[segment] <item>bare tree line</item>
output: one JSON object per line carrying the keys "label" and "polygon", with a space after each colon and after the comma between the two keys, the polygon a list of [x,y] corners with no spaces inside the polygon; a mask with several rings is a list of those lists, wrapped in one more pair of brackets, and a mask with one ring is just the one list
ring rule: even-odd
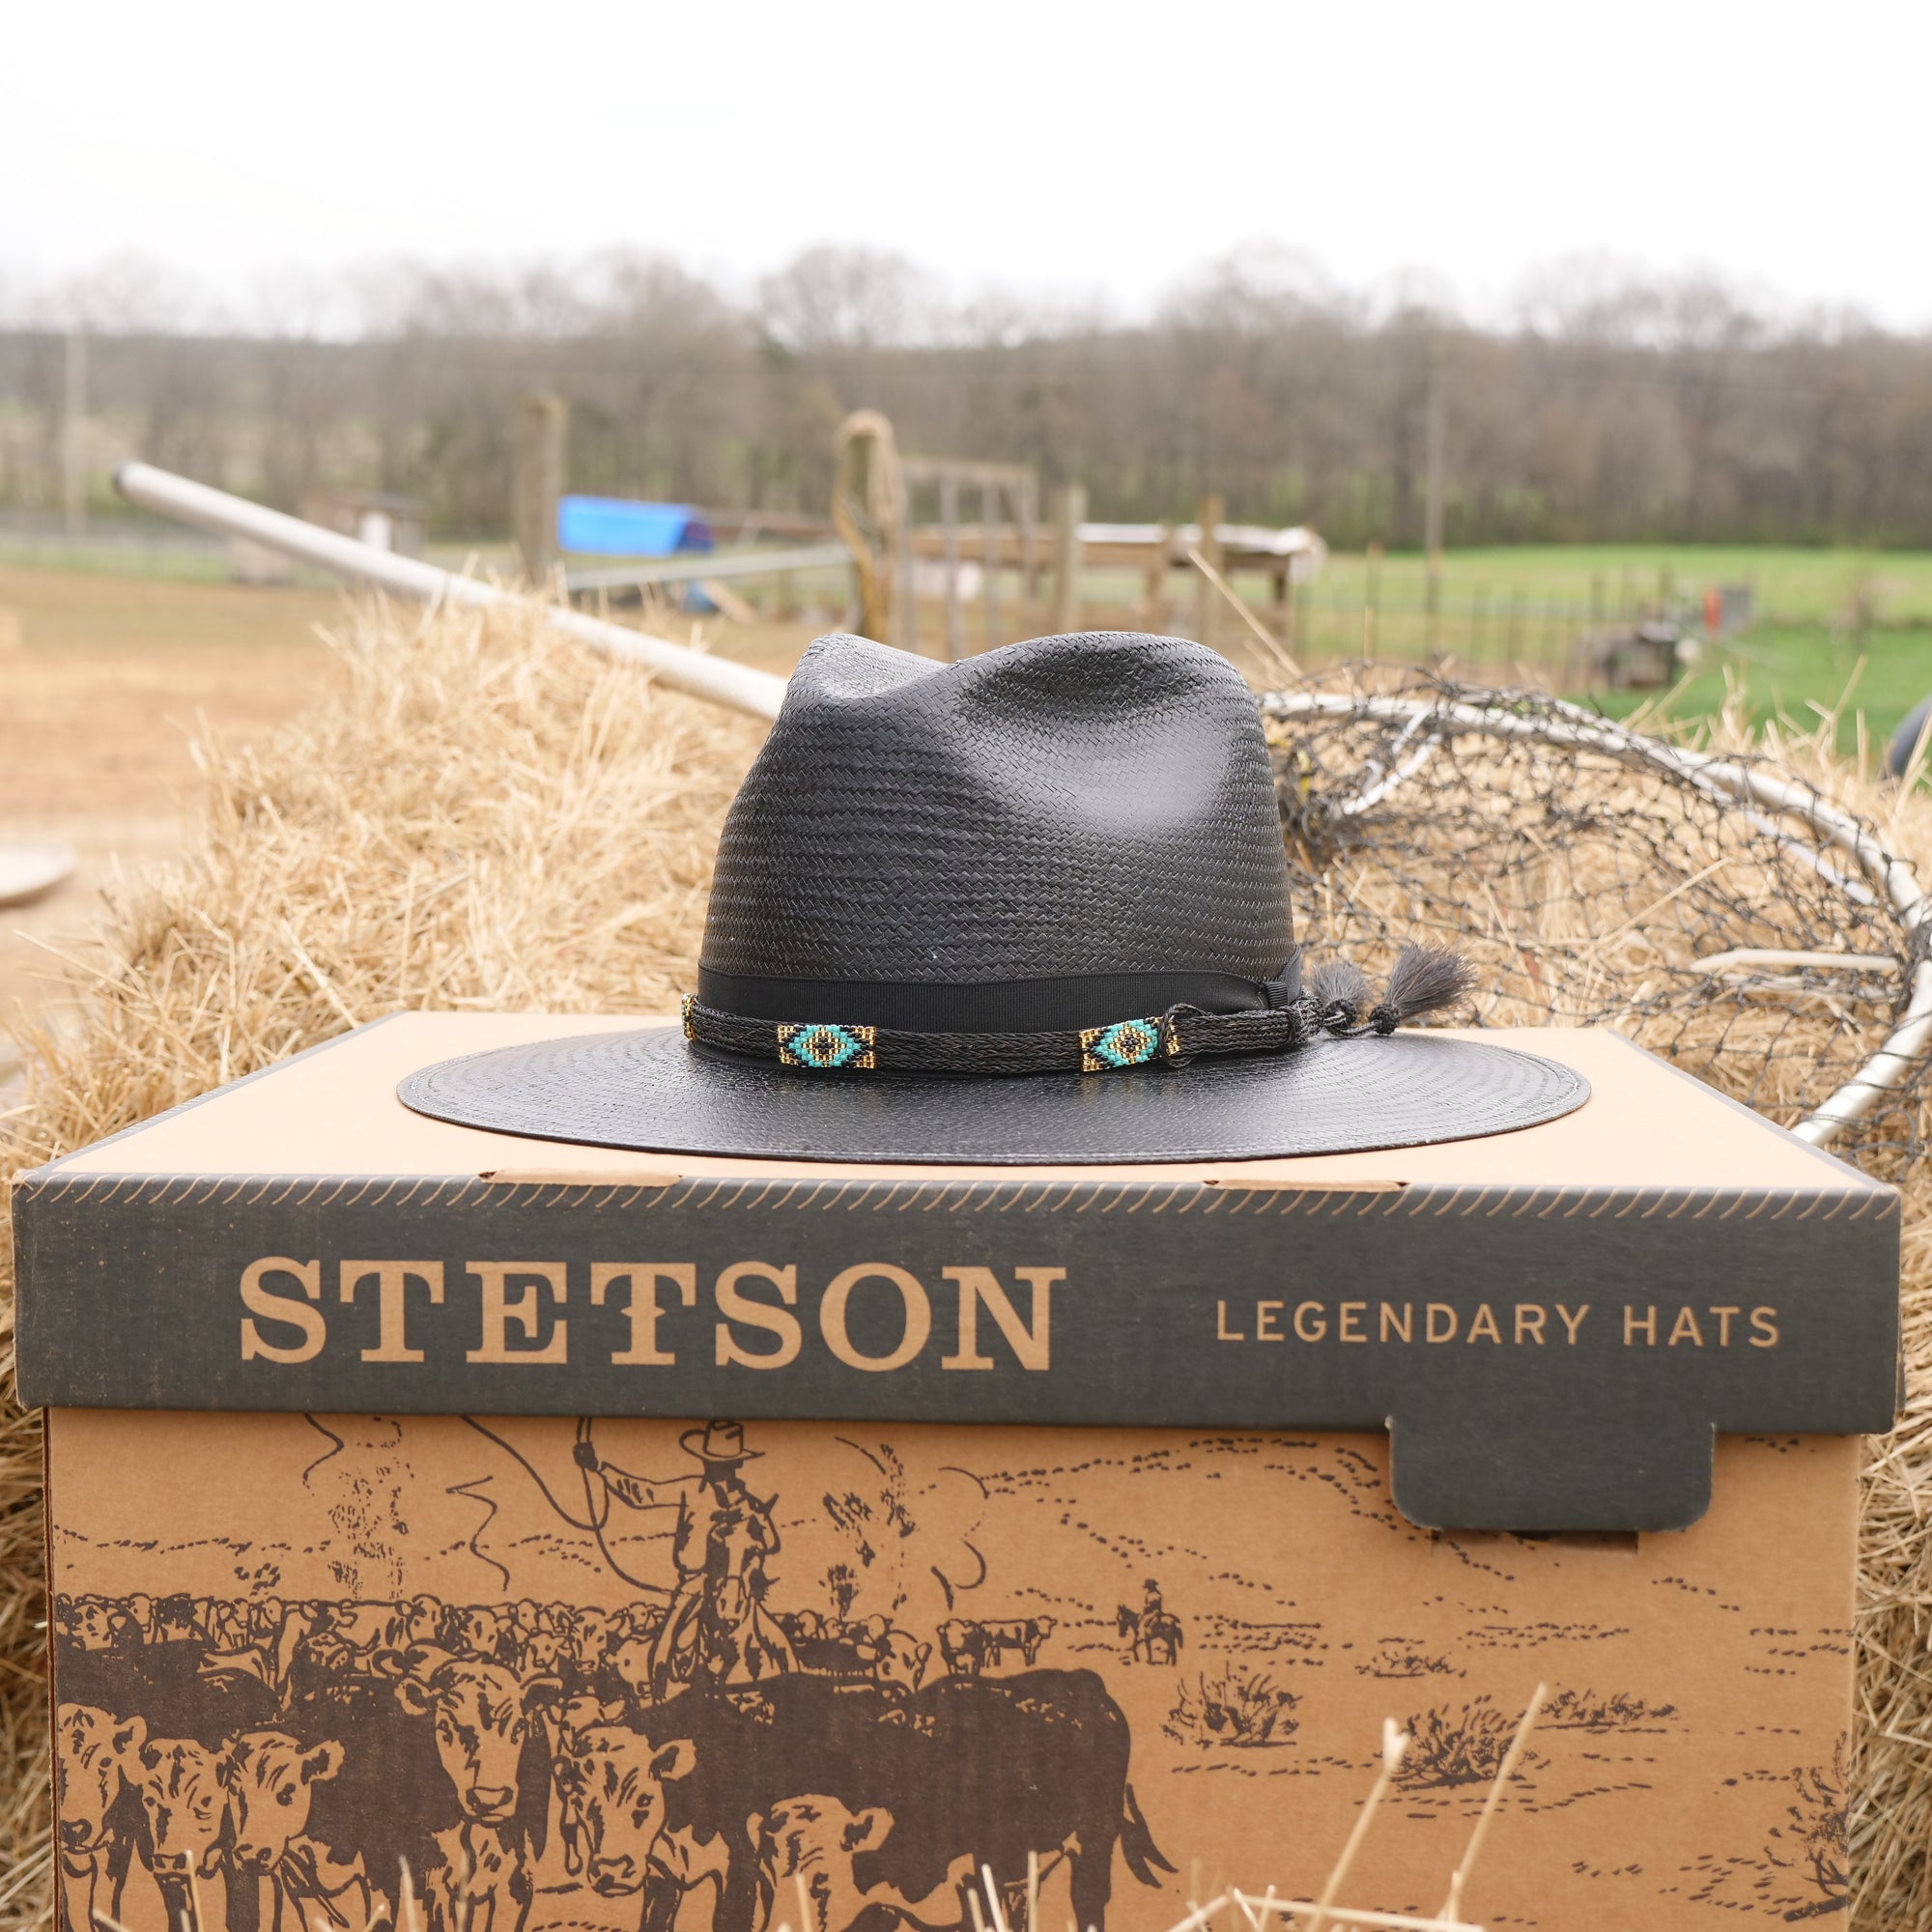
{"label": "bare tree line", "polygon": [[[902,257],[821,246],[748,292],[728,292],[664,259],[615,254],[559,269],[455,270],[399,267],[290,298],[283,311],[244,327],[214,326],[161,276],[123,271],[70,305],[88,322],[89,456],[99,474],[128,453],[289,506],[315,484],[360,484],[421,496],[440,535],[485,539],[506,527],[513,400],[530,387],[555,388],[571,401],[570,486],[583,491],[822,512],[830,490],[830,434],[849,408],[885,409],[910,451],[1033,463],[1046,483],[1081,479],[1099,518],[1181,519],[1211,490],[1240,521],[1314,524],[1337,545],[1420,541],[1430,384],[1442,384],[1450,543],[1632,540],[1932,543],[1932,338],[1889,332],[1859,318],[1793,314],[1712,276],[1647,277],[1573,265],[1535,281],[1509,321],[1479,324],[1419,298],[1370,302],[1283,251],[1249,250],[1196,272],[1138,322],[989,297],[959,303]],[[66,332],[43,307],[0,329],[0,507],[30,512],[61,501]]]}

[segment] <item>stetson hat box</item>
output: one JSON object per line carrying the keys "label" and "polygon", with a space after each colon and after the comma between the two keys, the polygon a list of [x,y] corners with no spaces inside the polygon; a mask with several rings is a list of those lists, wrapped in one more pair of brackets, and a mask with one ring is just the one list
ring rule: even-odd
{"label": "stetson hat box", "polygon": [[1334,1923],[1397,1923],[1436,1912],[1527,1706],[1543,1691],[1458,1914],[1483,1925],[1683,1928],[1842,1911],[1858,1437],[1889,1427],[1897,1396],[1898,1197],[1608,1032],[1408,1028],[1467,990],[1455,961],[1406,954],[1379,990],[1346,966],[1301,961],[1265,859],[1251,709],[1212,660],[1170,639],[1066,639],[917,673],[853,639],[815,646],[726,829],[698,985],[678,1016],[409,1014],[365,1027],[16,1180],[20,1394],[46,1410],[59,1887],[69,1927],[231,1927],[965,1932],[980,1920],[1160,1932],[1232,1888],[1278,1902],[1320,1895],[1385,1765],[1386,1799],[1353,1855]]}

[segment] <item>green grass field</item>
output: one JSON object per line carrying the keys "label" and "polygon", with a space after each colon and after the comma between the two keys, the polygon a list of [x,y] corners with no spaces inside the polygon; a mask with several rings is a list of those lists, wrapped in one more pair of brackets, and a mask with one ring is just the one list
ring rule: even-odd
{"label": "green grass field", "polygon": [[[1525,599],[1553,599],[1588,610],[1595,592],[1613,611],[1626,591],[1639,601],[1656,602],[1663,581],[1678,594],[1699,590],[1707,583],[1748,583],[1762,620],[1828,624],[1854,620],[1861,595],[1877,624],[1932,625],[1932,553],[1680,546],[1553,546],[1451,552],[1444,558],[1444,595],[1452,601],[1481,595],[1499,601],[1518,589]],[[1423,558],[1409,554],[1383,557],[1375,568],[1381,594],[1420,603],[1426,580]],[[1369,572],[1367,558],[1355,554],[1332,556],[1322,582],[1359,604]]]}
{"label": "green grass field", "polygon": [[[1903,716],[1932,690],[1932,626],[1873,629],[1861,648],[1820,626],[1760,625],[1744,636],[1706,653],[1696,672],[1670,695],[1668,712],[1674,718],[1694,719],[1716,713],[1724,701],[1728,685],[1737,687],[1749,713],[1760,721],[1775,716],[1809,732],[1826,713],[1836,712],[1838,749],[1848,753],[1858,750],[1861,721],[1875,758]],[[1614,717],[1627,715],[1659,693],[1569,694],[1587,698]]]}
{"label": "green grass field", "polygon": [[[1580,690],[1570,668],[1577,637],[1642,612],[1673,606],[1694,624],[1706,585],[1748,584],[1755,619],[1742,634],[1706,645],[1697,672],[1671,696],[1670,715],[1690,720],[1716,712],[1733,688],[1756,719],[1781,717],[1809,731],[1825,712],[1837,711],[1840,749],[1856,750],[1862,719],[1867,741],[1880,748],[1905,713],[1932,690],[1932,554],[1780,549],[1612,546],[1497,549],[1448,554],[1434,634],[1435,650],[1469,676],[1507,675],[1511,666],[1623,716],[1660,694]],[[1421,659],[1427,653],[1426,573],[1421,556],[1335,555],[1297,611],[1297,649],[1313,658],[1360,654],[1366,641],[1378,656]]]}
{"label": "green grass field", "polygon": [[[1659,694],[1592,692],[1574,673],[1579,637],[1669,604],[1694,621],[1708,585],[1748,584],[1756,618],[1745,632],[1707,647],[1697,672],[1672,696],[1671,712],[1682,719],[1711,715],[1735,687],[1755,718],[1784,717],[1806,730],[1852,691],[1837,726],[1841,749],[1856,749],[1862,720],[1867,741],[1881,746],[1904,714],[1932,689],[1932,553],[1676,546],[1550,546],[1450,552],[1434,624],[1426,612],[1426,570],[1420,554],[1334,554],[1318,582],[1297,593],[1292,647],[1307,663],[1362,655],[1421,661],[1433,654],[1474,680],[1527,676],[1623,716]],[[176,629],[231,630],[251,612],[267,636],[286,611],[331,596],[327,578],[305,578],[298,592],[237,592],[224,583],[228,560],[218,545],[128,542],[119,529],[82,546],[0,535],[0,565],[32,565],[19,576],[64,591],[52,601],[89,606],[129,637],[153,630],[159,604],[151,595],[138,619],[127,609],[131,580],[175,579]],[[1095,619],[1130,622],[1142,588],[1137,578],[1091,572],[1082,586]],[[512,567],[509,550],[439,546],[434,559],[451,567]],[[1264,623],[1282,629],[1262,578],[1239,584]],[[63,627],[22,592],[28,634],[48,639]],[[1174,619],[1183,629],[1191,620],[1192,599],[1176,577]],[[1236,620],[1223,611],[1227,646],[1236,648]],[[1016,618],[1017,582],[1009,580],[1002,592]],[[718,648],[732,650],[731,626],[716,634]],[[937,618],[925,612],[928,646]],[[198,590],[210,603],[191,611]]]}

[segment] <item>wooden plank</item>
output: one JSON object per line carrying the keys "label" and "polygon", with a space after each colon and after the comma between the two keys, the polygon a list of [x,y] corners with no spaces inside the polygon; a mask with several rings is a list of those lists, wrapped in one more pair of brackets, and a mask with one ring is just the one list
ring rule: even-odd
{"label": "wooden plank", "polygon": [[1064,486],[1057,495],[1055,514],[1055,591],[1053,630],[1062,636],[1078,630],[1080,623],[1080,575],[1085,561],[1079,526],[1086,520],[1087,493],[1084,484],[1074,483]]}
{"label": "wooden plank", "polygon": [[1005,640],[1001,630],[998,602],[998,579],[1001,566],[1000,540],[1007,532],[1002,520],[1001,485],[992,481],[982,481],[980,487],[982,538],[982,559],[985,635],[983,648],[992,649]]}
{"label": "wooden plank", "polygon": [[[1148,569],[1160,549],[1158,537],[1128,542],[1085,536],[1081,540],[1082,559],[1088,568],[1141,572]],[[1225,576],[1239,572],[1275,574],[1293,562],[1278,552],[1223,542],[1220,568]],[[1024,530],[1009,524],[994,530],[992,543],[1004,570],[1018,571],[1025,569]],[[914,555],[932,560],[945,556],[944,531],[940,524],[915,526],[908,544]],[[985,555],[988,547],[985,529],[977,522],[956,525],[955,538],[963,554],[975,556]]]}
{"label": "wooden plank", "polygon": [[562,397],[548,392],[522,395],[517,404],[511,511],[512,529],[529,580],[542,587],[557,558],[557,508],[563,486],[568,406]]}
{"label": "wooden plank", "polygon": [[896,467],[893,483],[895,595],[893,612],[893,642],[915,655],[920,652],[916,563],[908,538],[912,522],[911,488],[901,457]]}
{"label": "wooden plank", "polygon": [[1445,473],[1445,402],[1442,349],[1439,339],[1432,336],[1428,346],[1427,370],[1425,529],[1426,583],[1425,648],[1432,653],[1437,648],[1442,565]]}
{"label": "wooden plank", "polygon": [[810,569],[851,565],[851,554],[843,542],[737,554],[707,553],[568,571],[564,582],[569,591],[746,578]]}
{"label": "wooden plank", "polygon": [[1146,598],[1144,621],[1147,631],[1156,635],[1168,634],[1172,621],[1171,599],[1171,575],[1174,562],[1174,539],[1171,527],[1163,526],[1159,540],[1146,551]]}
{"label": "wooden plank", "polygon": [[1036,628],[1039,588],[1037,545],[1037,485],[1030,469],[1019,486],[1017,510],[1021,579],[1021,630],[1030,636]]}
{"label": "wooden plank", "polygon": [[963,631],[958,587],[959,550],[957,517],[957,475],[948,469],[939,477],[942,551],[945,567],[946,650],[948,662],[959,662],[963,649]]}
{"label": "wooden plank", "polygon": [[697,588],[707,598],[719,614],[733,622],[748,624],[755,622],[757,613],[752,606],[726,583],[715,578],[697,580]]}
{"label": "wooden plank", "polygon": [[987,483],[1014,486],[1033,474],[1029,467],[965,459],[902,457],[902,471],[908,483],[941,483],[949,475],[957,483],[963,483],[976,488]]}
{"label": "wooden plank", "polygon": [[750,543],[761,539],[784,539],[798,544],[828,542],[838,539],[837,526],[829,519],[778,510],[699,508],[695,512],[720,544],[731,542]]}
{"label": "wooden plank", "polygon": [[[1215,574],[1223,571],[1224,555],[1219,536],[1219,527],[1225,518],[1225,501],[1218,493],[1210,493],[1201,498],[1197,506],[1196,519],[1200,531],[1197,549]],[[1219,595],[1208,573],[1196,571],[1192,633],[1199,642],[1211,645],[1219,626]]]}

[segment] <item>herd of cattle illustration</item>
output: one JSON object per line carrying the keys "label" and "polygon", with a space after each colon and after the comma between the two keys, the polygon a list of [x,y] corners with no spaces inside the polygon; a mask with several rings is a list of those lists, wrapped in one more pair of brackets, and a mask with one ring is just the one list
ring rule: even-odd
{"label": "herd of cattle illustration", "polygon": [[[779,1616],[796,1664],[759,1684],[696,1681],[667,1687],[660,1667],[665,1605],[641,1601],[616,1610],[561,1604],[246,1600],[62,1595],[54,1604],[60,1859],[65,1932],[97,1932],[104,1917],[122,1924],[133,1877],[159,1897],[170,1932],[214,1932],[215,1895],[228,1932],[521,1932],[531,1906],[537,1862],[555,1840],[571,1881],[610,1899],[635,1898],[638,1932],[670,1932],[687,1898],[708,1891],[712,1932],[756,1932],[785,1920],[802,1932],[937,1932],[971,1923],[969,1891],[982,1861],[1017,1929],[1032,1859],[1047,1872],[1063,1863],[1078,1925],[1104,1930],[1115,1852],[1144,1885],[1169,1870],[1128,1782],[1128,1723],[1095,1671],[1039,1666],[1053,1619],[948,1620],[928,1644],[878,1618]],[[1130,1630],[1132,1655],[1173,1662],[1179,1632]]]}

